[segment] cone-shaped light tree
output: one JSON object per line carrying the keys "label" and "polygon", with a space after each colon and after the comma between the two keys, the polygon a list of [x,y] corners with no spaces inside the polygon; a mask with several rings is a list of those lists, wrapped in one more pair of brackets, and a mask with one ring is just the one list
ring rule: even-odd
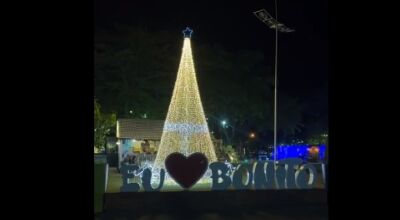
{"label": "cone-shaped light tree", "polygon": [[184,41],[180,63],[174,88],[172,97],[165,122],[161,140],[153,168],[164,168],[164,162],[167,156],[174,152],[179,152],[187,156],[193,153],[198,152],[203,153],[208,159],[209,163],[217,161],[214,147],[212,143],[201,100],[198,87],[192,54],[191,45],[191,38],[192,30],[188,28],[183,31],[184,37]]}

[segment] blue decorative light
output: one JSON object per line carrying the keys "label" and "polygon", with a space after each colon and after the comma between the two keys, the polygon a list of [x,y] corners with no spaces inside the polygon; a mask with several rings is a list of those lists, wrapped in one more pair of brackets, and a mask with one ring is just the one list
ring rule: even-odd
{"label": "blue decorative light", "polygon": [[184,38],[191,38],[191,33],[192,35],[193,30],[188,27],[186,27],[186,29],[182,31],[182,32],[184,36]]}
{"label": "blue decorative light", "polygon": [[[305,159],[309,156],[309,152],[308,149],[314,145],[300,144],[295,144],[293,145],[285,145],[277,146],[276,159],[279,160],[289,158],[300,158]],[[322,160],[325,158],[326,149],[326,145],[321,144],[323,145],[321,145],[316,146],[319,148],[319,159]]]}

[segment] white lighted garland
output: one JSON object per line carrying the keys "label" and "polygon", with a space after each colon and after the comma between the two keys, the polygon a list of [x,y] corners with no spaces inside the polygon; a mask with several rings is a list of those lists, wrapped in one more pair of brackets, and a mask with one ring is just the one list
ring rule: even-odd
{"label": "white lighted garland", "polygon": [[195,133],[207,133],[208,131],[208,129],[207,124],[202,124],[202,125],[190,123],[172,123],[166,122],[164,126],[164,131],[167,132],[177,132],[182,134],[186,134],[186,133],[190,134]]}

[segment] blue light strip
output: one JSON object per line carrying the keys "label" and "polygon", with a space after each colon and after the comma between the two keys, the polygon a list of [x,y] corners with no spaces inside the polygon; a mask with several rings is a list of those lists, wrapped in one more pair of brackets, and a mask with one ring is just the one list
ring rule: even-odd
{"label": "blue light strip", "polygon": [[277,160],[289,158],[307,158],[309,154],[308,149],[313,146],[317,146],[319,149],[319,159],[323,160],[325,156],[326,146],[327,145],[318,145],[320,146],[314,145],[296,144],[294,145],[285,145],[277,146],[277,154],[276,156]]}

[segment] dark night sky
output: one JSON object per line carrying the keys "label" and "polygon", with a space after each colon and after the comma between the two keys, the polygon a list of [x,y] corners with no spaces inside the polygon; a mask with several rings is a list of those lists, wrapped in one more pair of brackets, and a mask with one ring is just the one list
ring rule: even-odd
{"label": "dark night sky", "polygon": [[[272,66],[274,62],[274,31],[268,28],[252,14],[253,11],[264,8],[274,16],[274,5],[272,0],[260,1],[240,1],[234,2],[226,1],[202,2],[190,1],[167,1],[163,2],[123,0],[96,0],[95,5],[95,26],[104,28],[114,23],[129,24],[150,29],[176,31],[177,37],[181,37],[181,30],[188,25],[194,30],[192,39],[199,42],[212,44],[217,43],[230,50],[245,49],[260,49],[266,56],[266,62]],[[321,92],[320,88],[327,83],[328,77],[328,9],[327,0],[278,0],[278,17],[281,22],[296,30],[292,33],[284,33],[279,35],[279,88],[300,98],[305,98],[313,94]]]}

